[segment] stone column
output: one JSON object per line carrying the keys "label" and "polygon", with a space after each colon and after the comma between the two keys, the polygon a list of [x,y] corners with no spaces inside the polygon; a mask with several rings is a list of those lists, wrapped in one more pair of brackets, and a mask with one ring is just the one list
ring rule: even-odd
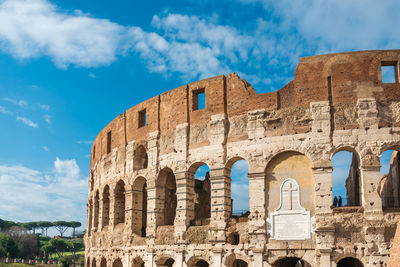
{"label": "stone column", "polygon": [[110,195],[109,200],[110,198],[109,216],[109,228],[107,229],[114,229],[115,225],[114,224],[114,219],[115,211],[114,213],[115,203],[115,196],[114,189],[111,189],[110,187]]}
{"label": "stone column", "polygon": [[179,171],[174,173],[175,175],[177,190],[176,194],[177,196],[177,203],[176,214],[174,223],[175,239],[178,244],[184,242],[183,238],[183,234],[186,230],[190,223],[194,218],[194,182],[193,175],[186,171]]}
{"label": "stone column", "polygon": [[380,174],[380,166],[362,166],[361,169],[360,189],[362,197],[362,204],[364,208],[365,212],[372,212],[370,213],[382,212],[382,201],[377,191],[379,186],[380,178],[379,180]]}
{"label": "stone column", "polygon": [[147,204],[147,224],[146,233],[148,238],[155,238],[155,234],[156,230],[158,217],[159,215],[158,213],[160,212],[158,208],[157,207],[157,201],[156,188],[153,183],[152,187],[151,188],[149,183],[149,187],[147,190],[148,195]]}
{"label": "stone column", "polygon": [[319,253],[320,255],[319,262],[319,266],[322,267],[331,267],[331,254],[335,246],[335,227],[333,226],[325,226],[323,227],[319,227],[315,230],[316,240],[316,249]]}
{"label": "stone column", "polygon": [[221,267],[222,265],[222,250],[223,252],[222,246],[218,246],[214,247],[212,251],[213,251],[213,262],[212,266],[215,267]]}
{"label": "stone column", "polygon": [[174,267],[184,267],[183,252],[183,250],[182,249],[178,249],[176,252]]}
{"label": "stone column", "polygon": [[315,181],[315,214],[332,214],[332,208],[331,210],[332,202],[332,168],[330,162],[322,162],[318,163],[315,163],[315,168],[314,166],[313,170]]}
{"label": "stone column", "polygon": [[88,213],[87,219],[87,223],[88,227],[87,228],[88,232],[88,236],[90,236],[91,235],[93,230],[92,231],[93,213],[93,208],[92,201],[90,198],[87,204],[87,215]]}
{"label": "stone column", "polygon": [[253,252],[253,261],[248,265],[251,267],[258,267],[263,266],[263,258],[264,250],[263,248],[261,249],[254,249]]}
{"label": "stone column", "polygon": [[210,170],[211,194],[211,213],[210,232],[210,236],[211,242],[225,242],[226,238],[225,231],[226,226],[226,222],[229,218],[231,214],[232,210],[231,203],[231,181],[230,177],[226,173],[226,169],[223,167],[219,168],[214,168]]}
{"label": "stone column", "polygon": [[148,249],[147,252],[147,258],[145,262],[145,267],[156,267],[156,265],[154,261],[154,250],[152,249]]}
{"label": "stone column", "polygon": [[130,236],[133,234],[133,219],[134,215],[133,196],[133,190],[131,189],[125,191],[125,227],[124,232]]}
{"label": "stone column", "polygon": [[98,231],[101,231],[103,228],[103,208],[104,210],[103,203],[103,199],[102,194],[100,194],[99,201],[99,218]]}
{"label": "stone column", "polygon": [[252,245],[254,246],[258,244],[265,244],[266,240],[266,219],[269,214],[266,214],[265,199],[265,172],[255,172],[250,169],[248,174],[249,182],[249,196],[250,200],[249,231]]}

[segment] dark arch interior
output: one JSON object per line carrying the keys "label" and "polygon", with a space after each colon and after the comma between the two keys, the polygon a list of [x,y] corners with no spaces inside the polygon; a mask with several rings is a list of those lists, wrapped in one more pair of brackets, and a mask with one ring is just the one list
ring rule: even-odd
{"label": "dark arch interior", "polygon": [[238,233],[236,232],[232,232],[228,237],[228,242],[233,245],[238,245],[240,241],[240,237]]}
{"label": "dark arch interior", "polygon": [[161,260],[159,265],[158,266],[168,267],[172,267],[175,261],[173,261],[175,260],[171,258],[167,258],[169,259]]}
{"label": "dark arch interior", "polygon": [[106,267],[107,266],[106,259],[104,258],[102,258],[100,265],[100,267]]}
{"label": "dark arch interior", "polygon": [[123,267],[122,263],[120,259],[118,259],[114,261],[113,266],[114,267]]}
{"label": "dark arch interior", "polygon": [[338,262],[337,267],[363,267],[363,264],[357,259],[351,257],[348,257],[344,258]]}
{"label": "dark arch interior", "polygon": [[208,262],[207,262],[204,260],[199,260],[196,264],[195,266],[198,267],[208,267],[209,266]]}
{"label": "dark arch interior", "polygon": [[307,263],[307,262],[299,258],[295,257],[285,257],[287,258],[283,258],[275,262],[272,266],[275,267],[310,267],[311,265]]}
{"label": "dark arch interior", "polygon": [[247,261],[246,263],[245,261],[238,259],[236,259],[233,263],[232,267],[248,267]]}

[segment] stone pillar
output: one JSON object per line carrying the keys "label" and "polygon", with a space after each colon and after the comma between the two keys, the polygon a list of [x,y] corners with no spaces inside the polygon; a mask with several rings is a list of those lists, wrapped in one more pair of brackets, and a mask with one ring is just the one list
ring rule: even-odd
{"label": "stone pillar", "polygon": [[269,214],[266,214],[265,199],[265,172],[254,172],[250,169],[248,174],[249,182],[249,189],[250,193],[249,196],[250,200],[249,231],[251,235],[251,242],[253,246],[259,244],[265,244],[266,240],[266,219]]}
{"label": "stone pillar", "polygon": [[174,267],[184,267],[183,252],[180,248],[176,253],[175,260]]}
{"label": "stone pillar", "polygon": [[152,249],[148,249],[147,252],[147,258],[145,262],[145,267],[156,267],[156,265],[154,261],[154,250]]}
{"label": "stone pillar", "polygon": [[317,166],[313,168],[313,170],[315,181],[315,214],[332,214],[332,208],[331,210],[332,202],[332,168],[330,162],[321,162],[314,165]]}
{"label": "stone pillar", "polygon": [[226,238],[225,231],[226,226],[226,222],[229,218],[231,214],[232,210],[231,203],[231,181],[230,177],[226,173],[226,169],[223,167],[219,168],[214,168],[210,170],[211,194],[211,213],[210,232],[210,236],[211,242],[225,242]]}
{"label": "stone pillar", "polygon": [[157,208],[157,198],[156,191],[157,191],[153,181],[153,185],[148,184],[149,188],[147,190],[148,195],[147,204],[147,211],[148,209],[147,216],[147,224],[146,233],[148,238],[155,237],[157,222],[159,214],[157,214],[161,211]]}
{"label": "stone pillar", "polygon": [[103,203],[103,198],[102,194],[100,194],[99,201],[99,223],[97,231],[101,231],[103,228],[103,208],[104,210]]}
{"label": "stone pillar", "polygon": [[90,236],[92,232],[92,224],[93,218],[92,213],[93,215],[93,208],[92,201],[90,198],[87,204],[87,214],[88,214],[87,218],[87,222],[88,228],[87,226],[88,236]]}
{"label": "stone pillar", "polygon": [[320,256],[319,261],[319,266],[322,267],[331,267],[331,254],[335,245],[335,227],[333,226],[325,226],[323,227],[319,227],[315,230],[316,238],[316,249],[319,253]]}
{"label": "stone pillar", "polygon": [[264,249],[254,249],[253,252],[253,261],[248,265],[251,267],[258,267],[263,266],[263,259]]}
{"label": "stone pillar", "polygon": [[194,182],[193,175],[186,171],[179,171],[174,173],[176,181],[177,189],[176,196],[177,194],[177,204],[175,220],[174,224],[175,238],[176,242],[180,243],[184,242],[183,238],[183,234],[186,230],[190,223],[194,218]]}
{"label": "stone pillar", "polygon": [[125,191],[125,227],[124,232],[129,234],[130,237],[133,233],[133,221],[134,215],[133,196],[133,190],[131,189]]}
{"label": "stone pillar", "polygon": [[114,229],[115,225],[114,224],[114,219],[115,211],[114,213],[115,205],[115,195],[114,188],[110,188],[110,199],[109,216],[109,228],[107,229]]}
{"label": "stone pillar", "polygon": [[221,267],[222,265],[222,250],[223,252],[222,246],[218,246],[214,247],[212,251],[213,251],[213,262],[212,266],[215,267]]}
{"label": "stone pillar", "polygon": [[374,213],[378,212],[382,212],[382,201],[379,195],[377,190],[379,186],[380,178],[379,180],[380,174],[380,166],[362,166],[361,170],[360,189],[362,197],[362,204],[364,208],[365,212],[370,212]]}

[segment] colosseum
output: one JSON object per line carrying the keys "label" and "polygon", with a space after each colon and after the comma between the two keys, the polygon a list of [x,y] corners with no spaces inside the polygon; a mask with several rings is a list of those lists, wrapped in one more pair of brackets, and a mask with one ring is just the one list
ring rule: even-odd
{"label": "colosseum", "polygon": [[[400,95],[399,72],[400,50],[380,50],[330,54],[300,58],[292,80],[278,91],[258,94],[250,84],[234,73],[214,77],[188,84],[158,95],[131,108],[111,121],[97,136],[92,146],[89,188],[85,260],[86,267],[167,267],[246,267],[282,267],[389,266],[400,266],[400,261],[389,257],[400,214],[400,158],[396,151],[400,149]],[[231,191],[231,168],[238,161],[246,161],[248,165],[249,211],[238,213],[234,212]],[[346,182],[346,191],[342,206],[333,200],[332,158],[343,150],[352,153],[351,166]],[[388,174],[382,176],[380,172],[382,153],[393,150]],[[208,171],[201,180],[194,173],[204,165],[208,166]],[[383,80],[383,69],[391,68],[392,81]]]}

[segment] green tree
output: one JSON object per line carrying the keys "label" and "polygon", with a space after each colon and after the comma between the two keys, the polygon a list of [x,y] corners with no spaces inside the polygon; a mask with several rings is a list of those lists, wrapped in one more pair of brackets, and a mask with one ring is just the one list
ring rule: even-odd
{"label": "green tree", "polygon": [[70,227],[73,228],[73,233],[72,237],[75,237],[75,229],[80,227],[81,226],[82,226],[81,222],[75,221],[71,221],[70,223]]}
{"label": "green tree", "polygon": [[41,250],[43,254],[45,259],[48,260],[49,256],[53,252],[53,248],[49,243],[48,241],[47,243],[41,246]]}
{"label": "green tree", "polygon": [[73,261],[75,267],[76,257],[76,252],[80,251],[84,249],[84,245],[82,241],[74,241],[76,240],[68,242],[68,247],[70,252],[72,252],[73,256]]}
{"label": "green tree", "polygon": [[53,221],[53,226],[60,232],[60,236],[63,237],[63,235],[68,228],[71,227],[71,226],[70,222],[62,221],[55,221],[54,223]]}
{"label": "green tree", "polygon": [[17,244],[14,241],[10,236],[6,234],[0,233],[0,257],[11,257],[13,258],[17,257],[19,252]]}
{"label": "green tree", "polygon": [[47,237],[47,232],[48,228],[52,227],[53,225],[53,223],[48,221],[39,221],[38,223],[37,221],[37,225],[40,229],[41,227],[42,232],[42,236],[46,235]]}
{"label": "green tree", "polygon": [[55,238],[51,240],[50,239],[49,244],[52,248],[53,252],[54,252],[58,255],[59,259],[68,248],[68,245],[66,241],[62,239],[56,238]]}
{"label": "green tree", "polygon": [[0,231],[4,230],[12,226],[16,225],[16,223],[12,221],[9,221],[0,219]]}

